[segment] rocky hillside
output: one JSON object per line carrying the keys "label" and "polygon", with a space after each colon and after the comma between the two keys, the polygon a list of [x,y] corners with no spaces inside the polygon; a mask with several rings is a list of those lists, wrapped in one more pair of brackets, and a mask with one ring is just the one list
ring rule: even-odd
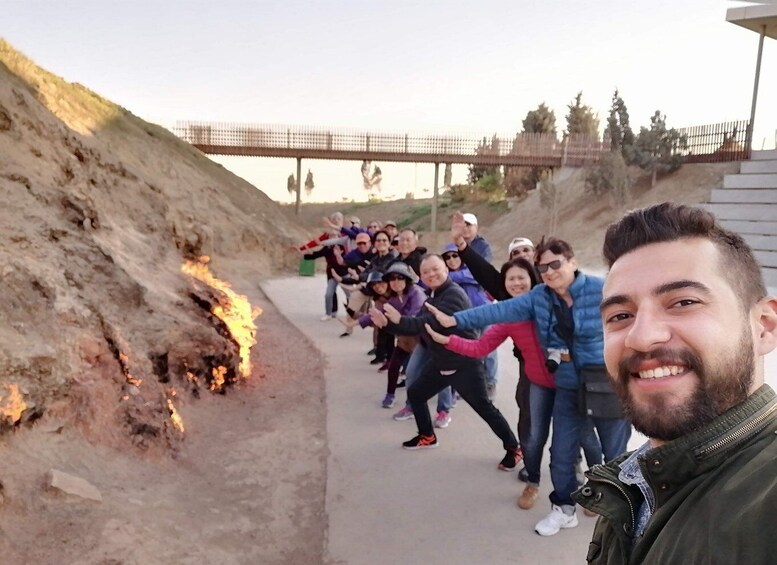
{"label": "rocky hillside", "polygon": [[263,193],[213,162],[160,127],[150,124],[77,84],[71,84],[43,70],[0,39],[0,228],[5,245],[0,250],[0,281],[4,295],[0,307],[0,426],[20,426],[45,414],[74,422],[88,439],[118,446],[129,440],[145,448],[175,446],[177,434],[173,423],[175,387],[200,388],[213,387],[213,380],[235,381],[238,377],[240,345],[211,310],[226,296],[180,271],[185,261],[208,255],[213,276],[232,282],[237,292],[295,259],[283,249],[306,235]]}

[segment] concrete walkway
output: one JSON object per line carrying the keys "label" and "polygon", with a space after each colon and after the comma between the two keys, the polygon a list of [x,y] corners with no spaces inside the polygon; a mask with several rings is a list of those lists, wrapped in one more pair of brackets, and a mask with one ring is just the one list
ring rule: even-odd
{"label": "concrete walkway", "polygon": [[[396,409],[386,410],[379,405],[385,391],[385,375],[369,364],[366,352],[372,347],[371,331],[356,329],[350,338],[338,338],[343,328],[337,321],[322,322],[324,277],[320,276],[278,279],[264,282],[261,287],[278,309],[325,353],[329,362],[325,370],[328,415],[327,428],[329,451],[326,503],[329,525],[326,563],[356,565],[408,564],[442,565],[551,563],[560,565],[584,562],[595,520],[579,514],[580,526],[546,539],[533,532],[534,524],[551,509],[547,497],[551,487],[545,455],[540,499],[534,509],[525,512],[515,505],[524,483],[517,482],[516,473],[499,472],[497,464],[504,454],[500,442],[464,401],[452,411],[452,425],[439,432],[439,448],[417,452],[403,450],[400,443],[416,435],[415,421],[395,422],[390,418]],[[518,420],[514,397],[518,371],[511,343],[499,349],[500,381],[495,402],[513,427]],[[397,397],[404,401],[404,388]]]}
{"label": "concrete walkway", "polygon": [[[366,565],[401,564],[411,565],[536,564],[562,565],[583,563],[595,521],[579,512],[580,526],[548,538],[539,537],[532,528],[550,509],[547,496],[551,490],[547,451],[543,463],[541,497],[532,511],[518,510],[515,500],[523,487],[514,474],[496,470],[503,453],[500,442],[463,401],[453,410],[451,427],[439,431],[439,448],[417,452],[403,450],[400,443],[416,434],[415,421],[395,422],[390,418],[395,410],[383,410],[379,404],[385,391],[385,376],[368,363],[367,351],[372,347],[371,331],[356,329],[350,338],[338,338],[343,328],[338,322],[319,322],[323,307],[324,276],[276,279],[262,283],[262,289],[279,310],[326,354],[327,430],[329,450],[326,505],[329,523],[326,565]],[[495,402],[512,425],[518,420],[513,397],[518,373],[510,342],[499,349],[500,382]],[[777,387],[777,351],[768,356],[766,365],[767,383]],[[629,448],[639,446],[645,439],[634,433]],[[405,399],[402,388],[398,398]]]}

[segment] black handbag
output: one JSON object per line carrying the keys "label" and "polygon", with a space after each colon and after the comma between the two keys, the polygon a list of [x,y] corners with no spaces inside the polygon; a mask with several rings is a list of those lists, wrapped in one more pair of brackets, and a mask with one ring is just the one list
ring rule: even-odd
{"label": "black handbag", "polygon": [[595,418],[623,418],[623,410],[619,399],[613,388],[605,365],[590,365],[579,368],[580,384],[580,391],[579,406],[583,415]]}

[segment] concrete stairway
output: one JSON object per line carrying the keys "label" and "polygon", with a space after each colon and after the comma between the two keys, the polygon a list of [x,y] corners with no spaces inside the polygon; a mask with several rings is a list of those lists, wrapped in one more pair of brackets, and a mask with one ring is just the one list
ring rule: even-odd
{"label": "concrete stairway", "polygon": [[766,283],[773,292],[777,292],[777,150],[752,152],[750,161],[741,162],[740,174],[725,175],[722,189],[713,189],[708,209],[715,214],[724,226],[741,234],[753,249],[763,271]]}

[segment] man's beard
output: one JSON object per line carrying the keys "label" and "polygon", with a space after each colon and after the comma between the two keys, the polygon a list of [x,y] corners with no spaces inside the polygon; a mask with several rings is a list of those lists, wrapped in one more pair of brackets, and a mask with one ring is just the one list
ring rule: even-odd
{"label": "man's beard", "polygon": [[[653,439],[671,441],[695,431],[708,424],[723,412],[747,399],[754,378],[755,362],[752,337],[748,327],[742,331],[739,341],[731,352],[722,352],[717,361],[712,359],[714,366],[705,367],[701,358],[690,350],[673,350],[666,348],[632,356],[620,362],[618,376],[613,385],[621,400],[626,416],[638,431]],[[677,405],[672,403],[670,393],[654,394],[649,401],[636,402],[629,392],[629,384],[640,363],[650,359],[658,359],[665,365],[681,365],[694,372],[698,379],[698,384],[685,404]]]}

